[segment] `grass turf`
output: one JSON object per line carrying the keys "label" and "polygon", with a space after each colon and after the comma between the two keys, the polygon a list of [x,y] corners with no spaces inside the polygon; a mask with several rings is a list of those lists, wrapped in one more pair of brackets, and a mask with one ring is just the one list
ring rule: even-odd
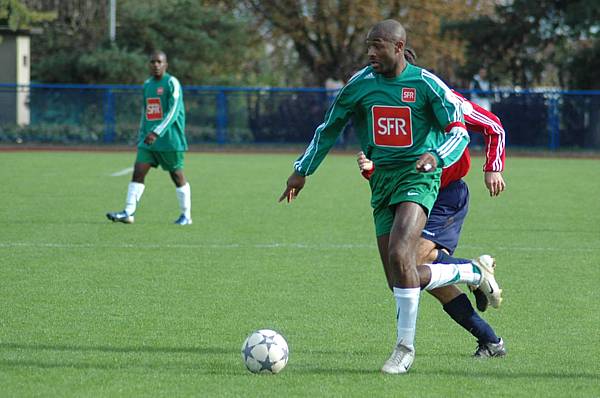
{"label": "grass turf", "polygon": [[[470,357],[476,346],[474,339],[449,319],[435,300],[427,294],[422,295],[417,332],[417,358],[409,376],[384,376],[378,371],[392,349],[395,337],[394,302],[386,287],[374,241],[367,184],[358,176],[354,158],[331,154],[292,205],[276,204],[290,170],[294,155],[246,154],[187,154],[185,172],[192,186],[194,225],[185,228],[171,224],[179,216],[175,192],[166,172],[152,170],[134,225],[112,224],[103,215],[122,208],[129,175],[109,176],[133,163],[133,153],[35,153],[1,153],[0,228],[0,383],[3,396],[126,396],[389,396],[600,396],[599,288],[600,247],[598,160],[509,158],[505,175],[509,189],[498,198],[487,198],[478,157],[467,180],[471,188],[471,208],[457,253],[464,258],[491,252],[498,260],[497,275],[506,296],[501,310],[490,309],[483,315],[506,341],[509,356],[481,362]],[[291,348],[288,367],[277,376],[257,376],[245,371],[239,354],[245,335],[258,328],[273,328],[285,335]]]}

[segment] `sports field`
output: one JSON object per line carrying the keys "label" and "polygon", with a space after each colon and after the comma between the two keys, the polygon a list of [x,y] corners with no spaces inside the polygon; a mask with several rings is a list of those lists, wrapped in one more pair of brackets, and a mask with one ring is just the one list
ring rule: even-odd
{"label": "sports field", "polygon": [[[505,292],[503,307],[483,314],[507,342],[507,358],[475,361],[471,356],[477,346],[472,336],[451,321],[431,295],[422,295],[417,331],[417,358],[407,376],[382,375],[379,370],[393,348],[395,337],[395,303],[386,286],[374,241],[367,183],[359,176],[353,155],[330,155],[293,204],[277,204],[295,154],[187,154],[185,171],[192,187],[194,225],[182,227],[171,224],[179,214],[174,188],[166,172],[151,171],[134,225],[114,224],[106,220],[104,212],[122,210],[130,174],[110,176],[132,165],[134,153],[58,152],[0,152],[0,397],[60,397],[304,396],[549,397],[600,397],[600,160],[508,158],[505,176],[509,189],[498,198],[489,198],[483,184],[480,158],[475,158],[468,180],[471,188],[471,207],[457,255],[468,258],[487,252],[497,257],[497,277]],[[291,359],[282,373],[274,376],[252,375],[243,366],[239,350],[247,334],[258,328],[275,328],[288,339]]]}

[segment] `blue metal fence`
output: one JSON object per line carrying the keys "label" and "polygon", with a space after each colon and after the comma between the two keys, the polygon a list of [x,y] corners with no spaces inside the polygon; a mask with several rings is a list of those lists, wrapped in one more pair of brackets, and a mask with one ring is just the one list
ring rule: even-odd
{"label": "blue metal fence", "polygon": [[[21,142],[76,144],[135,144],[141,113],[141,86],[113,85],[77,85],[33,84],[26,86],[0,83],[0,143]],[[336,93],[318,88],[280,88],[189,86],[184,88],[187,122],[186,132],[190,143],[215,143],[219,144],[238,143],[305,143],[309,141]],[[600,150],[600,91],[506,91],[480,92],[460,91],[468,97],[472,94],[487,95],[491,103],[491,110],[501,118],[507,132],[507,146],[551,149],[572,148]],[[340,145],[351,145],[357,142],[350,127],[340,139]],[[475,145],[482,143],[482,138],[476,134],[471,137]]]}

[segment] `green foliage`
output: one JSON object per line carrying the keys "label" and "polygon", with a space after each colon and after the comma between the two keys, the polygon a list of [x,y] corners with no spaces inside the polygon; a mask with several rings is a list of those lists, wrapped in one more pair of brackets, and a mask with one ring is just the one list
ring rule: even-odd
{"label": "green foliage", "polygon": [[0,0],[0,26],[8,26],[8,28],[14,31],[21,29],[27,29],[37,26],[40,22],[50,21],[56,18],[56,12],[38,12],[29,8],[19,0]]}
{"label": "green foliage", "polygon": [[156,49],[161,49],[167,53],[171,72],[185,84],[223,84],[244,81],[243,75],[247,72],[248,61],[252,59],[252,52],[256,46],[256,39],[248,27],[250,21],[235,18],[214,8],[206,7],[193,0],[165,0],[146,2],[127,0],[120,3],[120,27],[117,33],[117,42],[120,47],[130,50],[139,50],[146,54]]}
{"label": "green foliage", "polygon": [[[576,59],[583,59],[585,54],[589,55],[590,42],[594,48],[600,33],[600,9],[596,0],[556,1],[533,2],[525,0],[516,0],[511,2],[498,4],[494,15],[456,22],[448,22],[445,27],[446,31],[454,31],[467,39],[467,65],[463,72],[463,76],[470,77],[482,66],[488,69],[492,78],[501,83],[518,85],[526,87],[538,84],[559,85],[567,75],[571,88],[586,88],[585,80],[569,74]],[[594,63],[585,61],[576,67],[582,76],[592,74],[595,69]]]}
{"label": "green foliage", "polygon": [[107,83],[136,84],[140,84],[140,76],[144,76],[147,70],[147,55],[143,54],[138,50],[129,51],[115,46],[111,46],[107,48],[101,48],[95,51],[82,55],[78,60],[78,74],[82,80],[91,83]]}
{"label": "green foliage", "polygon": [[54,144],[68,145],[69,144],[94,144],[101,141],[104,125],[99,123],[95,125],[90,125],[82,126],[71,124],[47,124],[44,123],[33,126],[14,126],[4,125],[0,131],[0,142],[11,144],[29,144],[33,143]]}
{"label": "green foliage", "polygon": [[47,82],[68,83],[81,83],[98,84],[102,83],[125,84],[139,84],[147,72],[147,56],[138,51],[127,51],[114,46],[106,46],[81,54],[65,49],[58,48],[54,55],[50,55],[38,60],[32,65],[34,80]]}
{"label": "green foliage", "polygon": [[596,40],[589,46],[583,47],[578,50],[561,65],[567,83],[569,87],[587,90],[600,90],[600,40]]}
{"label": "green foliage", "polygon": [[[258,81],[253,66],[261,56],[264,47],[250,28],[251,22],[243,18],[237,18],[214,7],[204,6],[194,0],[157,0],[145,2],[123,0],[118,3],[118,26],[116,43],[110,44],[105,36],[99,36],[98,26],[82,26],[73,31],[59,24],[47,24],[47,40],[35,43],[33,76],[36,80],[48,82],[109,83],[141,83],[148,73],[146,67],[148,54],[154,49],[161,49],[168,55],[169,71],[187,85],[247,84]],[[81,48],[83,53],[74,52],[73,47]]]}

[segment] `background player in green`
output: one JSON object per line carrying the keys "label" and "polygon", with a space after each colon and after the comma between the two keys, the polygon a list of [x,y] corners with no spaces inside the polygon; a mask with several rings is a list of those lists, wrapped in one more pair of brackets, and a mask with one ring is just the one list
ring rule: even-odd
{"label": "background player in green", "polygon": [[128,187],[125,208],[120,212],[111,212],[106,214],[107,218],[115,222],[133,223],[137,205],[145,189],[144,180],[150,168],[160,166],[169,173],[176,186],[176,193],[181,213],[175,223],[179,225],[187,225],[192,224],[191,211],[191,189],[183,173],[184,159],[184,153],[188,148],[184,130],[185,126],[185,110],[181,86],[177,78],[165,72],[168,66],[166,54],[161,51],[154,51],[150,58],[150,71],[152,76],[145,81],[143,89],[143,106],[140,125],[137,154],[132,179]]}
{"label": "background player in green", "polygon": [[355,74],[340,91],[305,152],[294,164],[294,171],[287,180],[287,186],[279,200],[293,200],[304,186],[306,177],[314,172],[334,144],[351,116],[363,150],[376,167],[370,181],[373,211],[378,243],[389,247],[386,274],[391,275],[397,310],[397,342],[391,355],[382,368],[383,373],[397,374],[406,373],[414,362],[414,340],[420,290],[462,282],[475,286],[480,286],[485,294],[493,294],[494,290],[483,288],[491,286],[498,288],[491,269],[480,263],[447,265],[433,264],[417,266],[417,250],[421,232],[426,222],[428,214],[436,199],[440,181],[441,167],[448,167],[459,159],[469,142],[460,107],[451,91],[438,77],[423,69],[406,63],[404,57],[406,34],[401,24],[393,20],[386,20],[375,25],[369,32],[367,39],[369,65]]}

